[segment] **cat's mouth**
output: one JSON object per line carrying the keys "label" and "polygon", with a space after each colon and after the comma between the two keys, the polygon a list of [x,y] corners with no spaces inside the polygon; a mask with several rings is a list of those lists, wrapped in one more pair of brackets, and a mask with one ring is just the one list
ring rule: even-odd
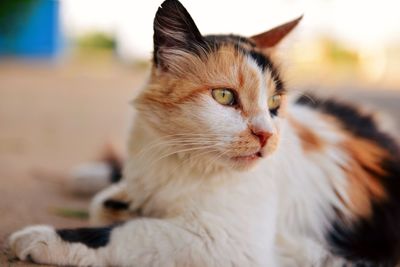
{"label": "cat's mouth", "polygon": [[249,155],[238,156],[232,157],[232,160],[242,162],[251,162],[263,157],[262,153],[263,152],[259,151]]}

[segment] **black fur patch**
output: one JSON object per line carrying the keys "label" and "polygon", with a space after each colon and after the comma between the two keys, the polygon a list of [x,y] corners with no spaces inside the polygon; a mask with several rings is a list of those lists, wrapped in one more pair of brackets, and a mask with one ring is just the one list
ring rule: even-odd
{"label": "black fur patch", "polygon": [[281,93],[285,90],[284,88],[284,84],[279,75],[279,73],[277,69],[269,58],[265,55],[259,52],[252,50],[247,53],[256,61],[256,62],[259,67],[264,71],[267,69],[271,72],[272,79],[274,80],[276,88],[277,93],[281,92]]}
{"label": "black fur patch", "polygon": [[359,218],[350,225],[344,222],[338,217],[332,224],[332,228],[326,235],[328,241],[334,254],[341,256],[352,262],[351,266],[386,267],[393,267],[400,262],[400,154],[398,145],[390,135],[381,131],[378,126],[370,115],[360,114],[354,107],[331,100],[320,100],[313,96],[311,98],[301,97],[297,102],[298,104],[305,105],[315,108],[326,114],[333,116],[341,122],[343,129],[357,137],[367,139],[388,152],[389,157],[380,159],[380,164],[385,172],[384,175],[373,172],[375,171],[363,168],[379,181],[385,190],[388,197],[387,200],[381,200],[379,201],[372,199],[372,215],[368,218]]}
{"label": "black fur patch", "polygon": [[111,173],[109,178],[111,182],[111,183],[115,183],[119,182],[122,178],[122,164],[120,161],[116,160],[108,160],[107,162],[109,165],[111,169]]}
{"label": "black fur patch", "polygon": [[302,96],[297,100],[297,104],[306,105],[319,110],[324,113],[331,115],[336,118],[341,122],[344,129],[355,135],[372,141],[387,150],[392,154],[399,154],[398,144],[393,139],[390,135],[381,131],[376,124],[376,123],[371,115],[360,114],[355,107],[330,99],[323,100],[307,93],[307,96]]}
{"label": "black fur patch", "polygon": [[389,198],[388,200],[379,202],[375,201],[372,202],[372,215],[368,218],[360,218],[351,225],[346,224],[339,220],[333,222],[332,229],[327,235],[328,240],[332,247],[333,252],[344,257],[349,260],[366,262],[366,264],[360,266],[389,266],[395,266],[400,260],[400,166],[400,162],[399,158],[384,159],[381,163],[383,168],[388,174],[378,177],[380,182],[384,187]]}
{"label": "black fur patch", "polygon": [[266,69],[272,69],[273,67],[272,62],[265,56],[263,54],[253,50],[251,51],[248,52],[248,53],[251,57],[252,58],[256,61],[257,65],[264,71]]}
{"label": "black fur patch", "polygon": [[107,245],[109,241],[111,231],[116,226],[110,226],[106,227],[88,228],[65,229],[61,229],[56,231],[61,238],[63,240],[67,242],[76,243],[76,242],[81,243],[91,248],[97,249],[95,248],[103,247]]}
{"label": "black fur patch", "polygon": [[115,200],[111,199],[107,199],[103,204],[104,207],[108,209],[117,210],[127,210],[129,207],[129,203]]}

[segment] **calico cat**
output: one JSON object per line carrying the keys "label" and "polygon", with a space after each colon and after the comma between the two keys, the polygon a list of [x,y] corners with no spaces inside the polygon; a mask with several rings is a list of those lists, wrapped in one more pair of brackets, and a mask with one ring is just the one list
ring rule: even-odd
{"label": "calico cat", "polygon": [[129,154],[124,167],[122,180],[101,192],[94,199],[91,206],[91,220],[98,227],[56,230],[50,226],[30,226],[11,235],[9,243],[12,251],[19,259],[39,263],[74,266],[319,266],[395,266],[400,256],[400,156],[398,146],[392,137],[381,129],[370,114],[360,112],[357,108],[331,100],[301,97],[297,99],[290,96],[274,56],[275,47],[299,22],[300,18],[249,38],[235,35],[201,35],[189,13],[177,0],[166,0],[157,11],[154,22],[154,46],[153,65],[148,83],[134,102],[136,113],[128,147]]}

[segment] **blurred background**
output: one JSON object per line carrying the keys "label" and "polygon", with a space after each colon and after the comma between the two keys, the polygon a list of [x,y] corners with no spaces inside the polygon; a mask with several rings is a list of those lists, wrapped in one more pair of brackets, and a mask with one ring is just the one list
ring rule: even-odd
{"label": "blurred background", "polygon": [[[152,21],[161,0],[0,0],[0,196],[0,214],[4,214],[0,220],[0,245],[10,231],[31,223],[51,223],[59,227],[86,225],[85,214],[88,197],[77,197],[69,194],[61,174],[78,163],[96,158],[106,143],[112,143],[118,150],[123,151],[131,110],[129,102],[140,87],[146,80],[152,48]],[[234,33],[249,36],[263,31],[304,14],[304,18],[297,31],[283,44],[282,55],[285,60],[286,78],[293,90],[313,90],[351,100],[359,101],[376,109],[381,113],[389,113],[394,120],[392,126],[400,125],[400,21],[398,15],[400,4],[399,0],[251,0],[241,1],[219,0],[181,0],[192,15],[202,33]],[[0,256],[0,265],[6,261],[6,256]]]}

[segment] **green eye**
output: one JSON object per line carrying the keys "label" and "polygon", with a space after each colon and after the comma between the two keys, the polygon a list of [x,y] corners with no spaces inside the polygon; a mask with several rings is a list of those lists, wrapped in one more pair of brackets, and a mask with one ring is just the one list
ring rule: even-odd
{"label": "green eye", "polygon": [[212,91],[212,95],[215,100],[219,103],[223,105],[227,105],[231,106],[235,104],[236,102],[235,96],[233,91],[229,89],[213,89]]}
{"label": "green eye", "polygon": [[281,104],[282,98],[282,96],[278,94],[271,96],[268,100],[268,107],[270,110],[274,110],[278,108]]}

